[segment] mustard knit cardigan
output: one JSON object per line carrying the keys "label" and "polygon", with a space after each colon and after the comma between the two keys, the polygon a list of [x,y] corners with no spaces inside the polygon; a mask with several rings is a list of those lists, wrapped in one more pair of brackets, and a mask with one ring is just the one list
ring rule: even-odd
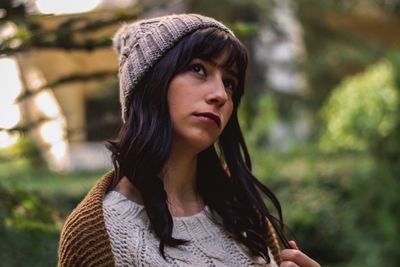
{"label": "mustard knit cardigan", "polygon": [[[62,230],[59,244],[58,255],[58,267],[66,267],[91,266],[96,267],[111,266],[115,266],[111,245],[104,220],[102,203],[113,176],[115,172],[111,171],[103,176],[94,186],[76,208],[72,212],[67,219]],[[269,222],[269,234],[268,245],[278,266],[281,261],[279,255],[280,249],[275,233]]]}

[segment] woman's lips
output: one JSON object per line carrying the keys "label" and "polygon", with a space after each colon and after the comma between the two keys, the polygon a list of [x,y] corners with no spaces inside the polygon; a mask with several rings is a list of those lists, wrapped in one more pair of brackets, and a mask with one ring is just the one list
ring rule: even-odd
{"label": "woman's lips", "polygon": [[196,113],[195,116],[201,117],[205,117],[212,120],[216,123],[219,128],[221,124],[221,121],[218,115],[215,114],[210,112],[205,112],[203,113]]}

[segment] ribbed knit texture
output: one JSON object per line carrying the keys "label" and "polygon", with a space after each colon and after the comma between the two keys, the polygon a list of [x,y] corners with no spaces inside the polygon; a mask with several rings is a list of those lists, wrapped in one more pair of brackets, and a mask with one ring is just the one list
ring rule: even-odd
{"label": "ribbed knit texture", "polygon": [[207,208],[197,214],[187,217],[174,217],[173,237],[190,241],[189,243],[176,247],[165,247],[166,260],[163,259],[159,252],[159,241],[151,229],[149,219],[143,206],[129,200],[124,196],[118,192],[112,191],[105,198],[103,207],[106,225],[109,234],[111,238],[112,249],[116,262],[116,266],[152,266],[156,267],[173,266],[207,266],[224,267],[266,266],[277,267],[276,263],[267,264],[262,258],[252,259],[246,254],[244,250],[222,227],[217,224],[209,217],[211,215]]}
{"label": "ribbed knit texture", "polygon": [[196,14],[178,14],[137,21],[131,24],[125,24],[117,31],[113,38],[113,47],[119,57],[119,69],[120,97],[122,118],[125,123],[127,116],[127,112],[131,95],[135,87],[143,77],[147,71],[151,69],[161,57],[167,53],[180,39],[196,30],[213,27],[228,32],[233,35],[231,31],[221,23],[212,18]]}
{"label": "ribbed knit texture", "polygon": [[68,217],[62,229],[58,253],[59,259],[58,266],[63,267],[94,266],[92,267],[114,266],[114,260],[108,235],[106,229],[102,208],[102,202],[107,188],[113,176],[113,172],[109,172],[103,176],[95,186],[91,189],[87,195]]}
{"label": "ribbed knit texture", "polygon": [[[182,250],[166,246],[165,253],[171,262],[167,263],[161,258],[158,249],[158,242],[149,226],[148,219],[143,207],[127,199],[117,192],[110,192],[105,199],[106,191],[115,172],[110,171],[101,178],[77,207],[73,211],[67,219],[62,229],[58,253],[59,258],[58,267],[99,266],[208,266],[252,266],[252,262],[244,251],[248,251],[233,240],[226,231],[209,219],[207,209],[193,216],[174,218],[174,227],[173,236],[193,241],[188,249],[181,245]],[[269,226],[270,235],[268,246],[275,262],[279,262],[279,246],[271,226]],[[196,265],[192,260],[201,261],[201,264]],[[135,265],[138,261],[142,265]]]}

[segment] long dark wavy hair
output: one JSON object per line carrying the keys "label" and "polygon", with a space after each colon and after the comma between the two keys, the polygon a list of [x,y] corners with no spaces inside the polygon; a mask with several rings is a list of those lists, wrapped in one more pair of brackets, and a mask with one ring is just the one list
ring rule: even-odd
{"label": "long dark wavy hair", "polygon": [[[112,153],[115,174],[109,190],[113,189],[124,175],[140,191],[151,225],[160,241],[159,250],[164,257],[164,246],[178,246],[188,241],[172,238],[173,220],[167,204],[167,196],[162,180],[159,176],[170,155],[172,135],[172,129],[167,100],[167,92],[169,84],[175,75],[186,69],[194,58],[209,60],[216,58],[223,52],[229,53],[223,67],[235,68],[238,74],[238,85],[233,94],[234,109],[231,116],[217,143],[198,154],[196,185],[199,194],[212,213],[219,215],[225,228],[234,238],[247,247],[254,256],[261,256],[269,263],[267,243],[269,234],[268,220],[273,226],[284,245],[288,247],[283,228],[281,207],[274,194],[251,174],[251,160],[238,122],[237,109],[244,90],[245,74],[248,60],[246,49],[238,39],[230,34],[215,28],[209,28],[196,31],[184,37],[154,65],[132,92],[127,119],[121,128],[116,140],[107,142],[107,147]],[[274,205],[279,216],[274,218],[264,202],[265,197]],[[265,195],[263,199],[261,192]]]}

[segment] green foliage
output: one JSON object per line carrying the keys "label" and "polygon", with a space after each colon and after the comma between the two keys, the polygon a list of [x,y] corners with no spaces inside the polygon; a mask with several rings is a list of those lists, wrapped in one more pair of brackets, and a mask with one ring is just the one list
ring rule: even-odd
{"label": "green foliage", "polygon": [[101,174],[104,170],[93,172],[55,173],[45,168],[37,168],[24,159],[17,159],[0,162],[0,234],[1,238],[0,247],[0,261],[2,266],[55,266],[57,261],[57,252],[59,233],[63,221]]}
{"label": "green foliage", "polygon": [[[398,193],[400,188],[388,169],[387,165],[379,164],[375,161],[374,157],[364,152],[347,152],[327,153],[308,146],[289,153],[281,153],[265,150],[261,157],[253,157],[253,163],[256,167],[256,175],[276,194],[282,205],[285,222],[289,229],[289,237],[295,239],[302,250],[320,262],[322,266],[341,267],[358,267],[395,266],[399,260],[400,250],[396,244],[396,240],[400,239],[400,231],[398,223],[400,219],[400,212],[398,206]],[[258,148],[250,147],[251,151]]]}
{"label": "green foliage", "polygon": [[[394,117],[394,126],[392,130],[385,136],[372,142],[371,149],[372,153],[375,155],[376,159],[384,164],[388,164],[391,171],[394,176],[398,177],[400,174],[400,168],[399,164],[400,158],[400,101],[398,100],[398,106],[397,104],[396,114]],[[388,59],[392,66],[393,73],[394,85],[397,91],[397,98],[399,100],[400,90],[400,53],[390,53]]]}
{"label": "green foliage", "polygon": [[28,137],[20,137],[16,143],[6,148],[0,150],[0,164],[14,162],[14,163],[18,162],[19,164],[33,167],[38,168],[46,168],[46,163],[40,150],[37,143],[32,139]]}
{"label": "green foliage", "polygon": [[1,238],[0,247],[0,258],[3,266],[12,267],[31,266],[29,267],[57,266],[57,261],[56,252],[59,235],[59,232],[45,232],[34,230],[19,230],[7,228],[0,224],[0,234]]}
{"label": "green foliage", "polygon": [[350,161],[352,155],[324,155],[317,151],[298,150],[298,152],[289,155],[273,153],[267,160],[263,160],[263,164],[268,171],[268,177],[261,174],[266,184],[274,190],[280,200],[283,207],[285,222],[295,235],[290,238],[295,238],[302,249],[320,262],[324,266],[332,266],[336,264],[349,262],[355,249],[352,237],[356,228],[351,211],[355,209],[354,203],[348,199],[352,189],[348,179],[359,176],[366,168],[370,168],[369,164],[363,166],[368,159],[362,158]]}
{"label": "green foliage", "polygon": [[[246,133],[246,141],[250,147],[254,147],[265,146],[266,141],[270,128],[277,118],[278,114],[277,105],[276,99],[271,95],[266,95],[257,99],[249,98],[248,97],[244,99],[239,111],[239,121],[242,128]],[[245,109],[251,105],[251,110]],[[256,153],[255,151],[252,152]]]}
{"label": "green foliage", "polygon": [[321,113],[323,121],[326,123],[326,130],[321,139],[321,146],[327,150],[337,149],[366,150],[370,149],[375,140],[384,138],[393,130],[396,124],[396,116],[398,115],[400,102],[398,91],[395,84],[395,77],[392,64],[387,60],[382,60],[362,73],[344,80],[334,91],[324,106]]}
{"label": "green foliage", "polygon": [[55,250],[58,239],[58,234],[60,227],[60,213],[52,208],[48,199],[35,192],[28,191],[17,186],[9,186],[13,182],[5,183],[4,177],[0,177],[0,235],[3,239],[0,243],[0,258],[2,263],[6,266],[27,266],[29,261],[29,266],[54,266],[56,263]]}
{"label": "green foliage", "polygon": [[[355,92],[350,89],[356,82],[348,86],[346,93],[339,92],[337,84],[345,77],[361,71],[368,65],[377,61],[387,50],[347,29],[339,32],[327,24],[327,17],[342,9],[339,5],[349,7],[348,1],[299,1],[301,17],[308,53],[305,66],[311,87],[309,111],[317,113],[331,91],[342,95],[342,99],[331,106],[329,121],[336,122],[336,127],[341,128],[341,132],[328,133],[326,129],[321,140],[325,151],[308,143],[306,147],[298,147],[286,154],[279,154],[275,151],[268,151],[268,146],[260,140],[265,140],[270,120],[261,117],[266,115],[259,111],[242,116],[245,123],[259,121],[245,128],[246,139],[253,159],[253,168],[256,173],[278,196],[282,204],[287,225],[292,229],[301,248],[320,262],[322,266],[349,267],[398,266],[400,252],[395,242],[399,237],[398,223],[400,219],[400,211],[396,208],[399,198],[395,192],[399,192],[398,175],[393,174],[394,166],[375,162],[376,158],[387,158],[387,155],[399,154],[400,149],[398,145],[400,139],[397,109],[399,105],[395,84],[396,76],[394,72],[399,70],[390,60],[382,61],[390,71],[380,70],[387,74],[376,73],[375,80],[364,81],[363,88]],[[368,92],[375,85],[382,81],[391,86],[384,86],[384,90]],[[335,135],[339,134],[351,136],[350,140]],[[323,121],[326,122],[325,114],[321,113]],[[349,116],[343,122],[343,116]],[[342,150],[353,150],[351,153]],[[389,90],[389,97],[385,96]],[[321,11],[323,4],[325,9]]]}
{"label": "green foliage", "polygon": [[398,166],[400,134],[398,88],[399,81],[398,70],[399,58],[392,54],[388,60],[383,60],[368,69],[363,73],[347,79],[337,87],[321,112],[322,118],[327,125],[322,134],[320,143],[301,145],[286,153],[268,150],[268,145],[263,141],[268,133],[268,125],[276,119],[276,104],[270,96],[260,98],[255,102],[258,112],[241,114],[240,119],[244,126],[244,133],[252,157],[255,174],[278,196],[283,208],[285,222],[292,231],[302,250],[316,259],[324,266],[339,267],[357,267],[396,266],[400,259],[400,250],[396,243],[400,236],[400,209],[398,205],[400,186],[398,179],[400,171]]}
{"label": "green foliage", "polygon": [[49,207],[49,203],[42,197],[36,193],[17,188],[0,187],[0,192],[2,203],[0,206],[2,219],[6,227],[21,230],[55,231],[60,228],[57,222],[57,214]]}
{"label": "green foliage", "polygon": [[[342,81],[344,77],[352,75],[361,71],[367,66],[375,62],[384,56],[387,51],[387,47],[378,40],[371,40],[368,34],[357,32],[345,26],[339,27],[343,19],[349,21],[349,24],[353,26],[357,24],[356,16],[352,16],[360,11],[359,6],[355,2],[365,2],[370,5],[374,5],[376,1],[342,0],[328,0],[324,1],[304,0],[297,1],[297,15],[301,23],[304,35],[304,41],[307,52],[307,60],[304,65],[310,87],[311,93],[309,96],[315,111],[319,110],[322,105],[333,89]],[[386,9],[378,11],[373,11],[385,13],[390,11]],[[364,28],[369,28],[366,24]],[[375,31],[372,27],[370,31]]]}
{"label": "green foliage", "polygon": [[232,24],[226,23],[227,25],[235,34],[237,36],[240,38],[243,38],[247,36],[254,35],[257,33],[257,29],[258,29],[257,25],[253,23],[239,22],[237,22]]}

